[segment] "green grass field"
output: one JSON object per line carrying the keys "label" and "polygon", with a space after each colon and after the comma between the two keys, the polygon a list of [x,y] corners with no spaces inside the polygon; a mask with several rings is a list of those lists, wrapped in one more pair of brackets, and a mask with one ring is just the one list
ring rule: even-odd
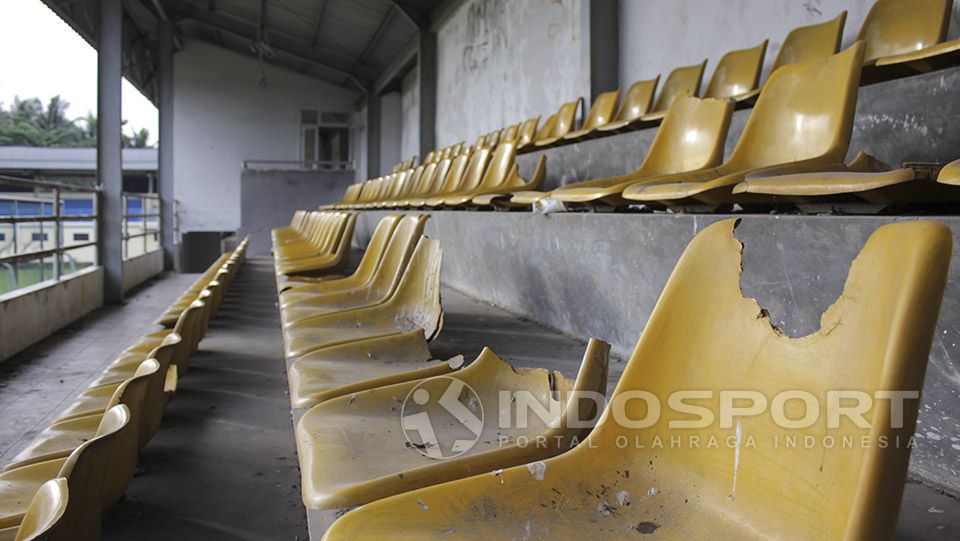
{"label": "green grass field", "polygon": [[[35,263],[24,263],[19,266],[19,287],[24,287],[41,282],[41,264]],[[0,294],[6,293],[14,289],[13,282],[13,277],[8,267],[0,267]],[[43,266],[43,280],[50,280],[53,276],[53,267],[52,263],[45,263]],[[63,271],[68,272],[70,267],[65,267]],[[85,266],[78,265],[77,270],[79,270]]]}

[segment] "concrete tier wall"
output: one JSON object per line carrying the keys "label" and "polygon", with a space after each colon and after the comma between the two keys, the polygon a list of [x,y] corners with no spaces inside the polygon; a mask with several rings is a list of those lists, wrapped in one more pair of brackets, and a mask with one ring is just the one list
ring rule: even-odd
{"label": "concrete tier wall", "polygon": [[[452,212],[434,212],[426,226],[426,235],[440,240],[444,251],[443,282],[469,295],[582,339],[597,337],[611,342],[615,356],[628,358],[678,258],[692,237],[707,225],[730,216],[712,215],[623,214],[557,214]],[[821,313],[839,297],[850,265],[870,234],[883,223],[909,218],[745,215],[736,235],[745,247],[741,287],[746,296],[755,298],[771,315],[772,320],[791,336],[802,336],[818,330]],[[954,247],[951,269],[928,366],[911,467],[911,475],[960,495],[960,258],[960,217],[944,218],[954,232]],[[364,247],[383,212],[364,212],[358,222],[355,243]]]}
{"label": "concrete tier wall", "polygon": [[129,291],[163,272],[163,251],[158,249],[127,260],[123,262],[123,288],[125,292]]}

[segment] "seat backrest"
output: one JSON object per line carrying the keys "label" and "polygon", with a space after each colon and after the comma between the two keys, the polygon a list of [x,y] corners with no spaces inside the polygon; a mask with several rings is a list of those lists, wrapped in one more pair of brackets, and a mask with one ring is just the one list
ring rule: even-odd
{"label": "seat backrest", "polygon": [[865,41],[867,45],[864,61],[868,63],[880,58],[915,51],[935,45],[946,39],[951,15],[952,0],[877,0],[869,12],[856,39]]}
{"label": "seat backrest", "polygon": [[474,151],[470,158],[456,191],[471,191],[477,188],[484,177],[485,172],[491,156],[491,150],[485,147]]}
{"label": "seat backrest", "polygon": [[774,71],[781,66],[798,62],[806,62],[825,58],[835,54],[840,50],[847,12],[843,10],[835,19],[818,24],[796,28],[789,33],[780,48],[773,66]]}
{"label": "seat backrest", "polygon": [[505,142],[498,145],[492,156],[482,179],[476,189],[491,189],[500,186],[507,178],[511,168],[513,167],[516,154],[516,142]]}
{"label": "seat backrest", "polygon": [[540,127],[536,133],[533,141],[539,141],[550,137],[556,123],[557,119],[557,115],[553,114],[548,117]]}
{"label": "seat backrest", "polygon": [[660,76],[659,75],[653,79],[637,81],[630,85],[613,120],[618,121],[631,121],[639,118],[650,111]]}
{"label": "seat backrest", "polygon": [[721,58],[707,86],[704,97],[711,98],[730,98],[747,93],[757,88],[762,70],[768,40],[764,40],[760,45],[751,48],[729,52]]}
{"label": "seat backrest", "polygon": [[[68,539],[68,534],[77,539],[85,539],[84,534],[89,535],[94,532],[68,532],[66,528],[61,528],[60,523],[69,506],[74,505],[69,499],[68,481],[60,476],[44,483],[34,495],[22,519],[16,534],[15,541],[51,540]],[[82,505],[83,502],[76,502],[75,505]]]}
{"label": "seat backrest", "polygon": [[519,124],[515,124],[507,127],[501,132],[500,142],[513,142],[516,140],[520,126]]}
{"label": "seat backrest", "polygon": [[444,177],[432,194],[439,194],[450,193],[456,190],[460,184],[470,158],[470,153],[461,153],[452,160],[449,169]]}
{"label": "seat backrest", "polygon": [[494,148],[500,140],[501,130],[495,130],[487,135],[484,141],[483,146],[487,148]]}
{"label": "seat backrest", "polygon": [[[135,436],[131,432],[132,415],[127,406],[121,404],[110,406],[104,414],[94,437],[80,445],[71,453],[62,466],[58,475],[66,480],[70,500],[58,524],[58,528],[63,528],[63,532],[73,532],[77,539],[86,539],[80,533],[99,532],[101,513],[107,498],[106,491],[117,466],[114,461],[118,447],[123,447],[132,451],[134,462],[136,455]],[[130,473],[132,477],[133,463],[129,462]]]}
{"label": "seat backrest", "polygon": [[394,231],[387,246],[380,264],[369,286],[370,290],[376,292],[372,297],[381,299],[393,290],[407,266],[411,256],[423,231],[427,216],[419,215],[407,215],[401,219]]}
{"label": "seat backrest", "polygon": [[666,112],[675,99],[682,96],[698,96],[707,60],[697,65],[675,68],[668,76],[663,86],[651,112]]}
{"label": "seat backrest", "polygon": [[551,133],[551,137],[560,137],[572,131],[582,99],[578,97],[576,100],[563,104],[557,112]]}
{"label": "seat backrest", "polygon": [[360,262],[353,275],[360,280],[360,283],[367,283],[374,275],[383,257],[386,252],[386,248],[392,236],[395,229],[402,218],[400,215],[392,214],[384,217],[379,221],[368,243]]}
{"label": "seat backrest", "polygon": [[842,163],[846,156],[851,136],[858,93],[859,79],[864,51],[864,42],[857,42],[845,51],[826,59],[784,66],[772,74],[763,87],[739,140],[728,161],[721,166],[721,173],[726,174],[774,165],[813,160],[829,163]]}
{"label": "seat backrest", "polygon": [[535,138],[537,131],[537,127],[539,122],[540,116],[537,116],[524,121],[521,125],[518,131],[517,138],[517,143],[519,149],[531,143]]}
{"label": "seat backrest", "polygon": [[725,143],[734,107],[732,101],[707,98],[702,99],[689,96],[682,96],[673,102],[656,133],[642,165],[637,172],[639,176],[649,177],[684,172],[691,172],[719,165],[723,160]]}
{"label": "seat backrest", "polygon": [[383,305],[385,309],[395,311],[397,321],[405,321],[412,327],[418,327],[424,329],[424,335],[428,341],[433,339],[440,331],[442,324],[442,309],[440,299],[440,280],[442,253],[439,241],[421,236],[397,287],[390,299]]}
{"label": "seat backrest", "polygon": [[611,120],[615,112],[618,100],[621,93],[621,89],[602,93],[597,96],[592,105],[580,129],[590,130],[594,129],[607,123]]}
{"label": "seat backrest", "polygon": [[434,169],[431,174],[431,178],[422,185],[421,189],[418,193],[421,195],[429,195],[435,193],[446,177],[451,165],[453,159],[449,158],[445,158],[435,164]]}
{"label": "seat backrest", "polygon": [[[707,227],[691,241],[667,282],[599,423],[584,444],[616,454],[635,465],[696,482],[696,497],[702,502],[723,502],[725,521],[762,526],[762,532],[789,532],[789,537],[812,539],[875,539],[889,537],[895,526],[908,463],[923,378],[949,266],[952,243],[949,227],[933,220],[885,224],[873,233],[850,268],[842,295],[822,316],[819,331],[794,339],[777,330],[755,299],[743,297],[740,286],[742,244],[733,236],[737,220],[724,220]],[[849,416],[837,413],[837,393],[866,395],[869,407]],[[694,418],[674,405],[677,391],[709,393],[685,398],[685,406],[702,406],[715,416]],[[887,391],[917,392],[912,399],[902,400],[902,420],[897,418],[897,409],[875,393]],[[651,443],[653,436],[682,438],[678,446],[636,449],[631,442]],[[659,417],[648,418],[650,402],[626,394],[640,390],[650,393],[662,406]],[[627,452],[614,443],[625,438],[631,443]],[[643,428],[621,421],[648,421]],[[788,436],[799,437],[802,443],[790,445]],[[730,393],[749,396],[735,401]],[[678,427],[676,421],[694,421]],[[706,445],[712,437],[719,445]]]}

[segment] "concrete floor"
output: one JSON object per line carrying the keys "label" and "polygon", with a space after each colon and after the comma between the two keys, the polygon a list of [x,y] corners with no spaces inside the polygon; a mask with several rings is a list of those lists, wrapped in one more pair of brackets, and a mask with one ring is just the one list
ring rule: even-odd
{"label": "concrete floor", "polygon": [[[107,513],[103,523],[104,539],[307,539],[307,518],[299,496],[299,470],[296,458],[270,261],[251,257],[237,277],[167,411],[160,431],[140,455],[141,472],[130,484],[125,499]],[[118,352],[143,333],[153,329],[151,322],[197,275],[169,275],[152,282],[130,298],[126,306],[104,308],[0,366],[0,460],[8,460],[53,418]],[[574,378],[585,344],[452,291],[444,289],[445,327],[430,349],[438,359],[461,354],[471,361],[484,344],[516,366],[553,367]],[[897,532],[898,539],[956,539],[960,533],[960,501],[913,482],[907,488]],[[611,359],[610,390],[624,368],[622,360]],[[322,532],[312,527],[314,539]]]}

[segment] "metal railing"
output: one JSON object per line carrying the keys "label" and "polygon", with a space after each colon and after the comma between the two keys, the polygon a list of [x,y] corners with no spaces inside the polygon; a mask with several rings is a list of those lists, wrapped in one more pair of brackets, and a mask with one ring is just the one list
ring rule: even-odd
{"label": "metal railing", "polygon": [[[80,263],[68,252],[97,247],[96,233],[98,224],[97,203],[98,187],[84,186],[19,178],[0,175],[0,293],[49,279],[60,279],[63,275],[63,265],[65,258],[69,263],[71,272],[75,272],[78,266],[97,265],[96,249],[85,251],[93,254]],[[85,202],[80,206],[84,210],[89,206],[90,211],[82,213],[65,212],[64,193],[83,194],[87,196],[68,198],[72,202]],[[76,231],[73,242],[67,243],[64,232],[66,224]],[[48,274],[46,259],[53,260]]]}
{"label": "metal railing", "polygon": [[[122,215],[123,241],[123,259],[127,260],[160,248],[161,219],[161,201],[158,193],[122,192],[122,202],[124,211]],[[140,238],[143,242],[130,242]],[[131,208],[140,210],[137,212],[131,212]]]}
{"label": "metal railing", "polygon": [[309,160],[244,160],[243,167],[246,170],[308,170],[331,171],[345,171],[354,169],[354,164],[350,161],[331,161]]}

